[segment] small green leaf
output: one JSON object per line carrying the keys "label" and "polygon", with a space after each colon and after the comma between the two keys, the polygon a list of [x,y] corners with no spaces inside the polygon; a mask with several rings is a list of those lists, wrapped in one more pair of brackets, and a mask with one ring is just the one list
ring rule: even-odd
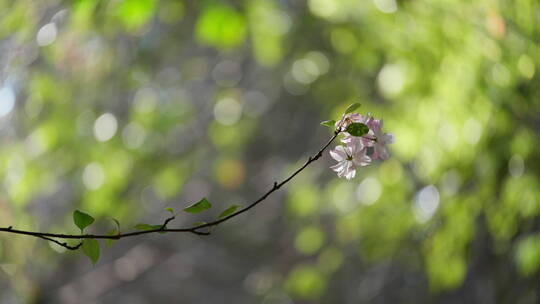
{"label": "small green leaf", "polygon": [[328,120],[321,122],[321,125],[333,128],[334,127],[336,122],[334,121],[336,120]]}
{"label": "small green leaf", "polygon": [[[207,222],[202,221],[200,222],[196,222],[195,221],[194,226],[198,226],[207,224]],[[211,226],[205,227],[208,228],[208,231],[211,232],[215,229],[216,225]]]}
{"label": "small green leaf", "polygon": [[166,208],[163,210],[165,210],[171,213],[172,214],[174,214],[174,212],[173,208]]}
{"label": "small green leaf", "polygon": [[163,226],[161,225],[153,225],[142,223],[140,223],[136,225],[133,227],[139,230],[152,230],[159,229]]}
{"label": "small green leaf", "polygon": [[[105,235],[112,236],[118,235],[119,230],[115,228],[111,230]],[[117,239],[105,239],[105,240],[107,247],[111,247],[112,245],[116,240]]]}
{"label": "small green leaf", "polygon": [[361,106],[361,104],[359,103],[354,103],[350,105],[346,108],[345,114],[351,113],[355,110]]}
{"label": "small green leaf", "polygon": [[[136,225],[133,227],[139,230],[152,230],[161,229],[162,227],[162,225],[153,225],[142,223]],[[166,231],[158,231],[158,233],[162,234],[166,233]]]}
{"label": "small green leaf", "polygon": [[219,215],[219,219],[225,218],[226,217],[234,213],[240,206],[238,205],[232,205],[226,209]]}
{"label": "small green leaf", "polygon": [[85,255],[89,257],[93,264],[95,265],[99,258],[100,254],[100,249],[98,241],[94,239],[85,239],[84,241],[83,239],[82,250]]}
{"label": "small green leaf", "polygon": [[368,133],[369,132],[369,128],[365,124],[361,123],[351,123],[346,129],[345,131],[353,136],[359,137],[364,135]]}
{"label": "small green leaf", "polygon": [[183,209],[183,211],[190,213],[199,213],[212,207],[212,204],[206,199],[208,198],[204,198],[199,201]]}
{"label": "small green leaf", "polygon": [[94,218],[91,216],[85,213],[78,210],[75,210],[73,214],[73,219],[76,226],[80,228],[81,232],[82,233],[85,228],[90,225],[94,222]]}
{"label": "small green leaf", "polygon": [[117,229],[119,232],[120,230],[120,223],[117,219],[113,218],[112,217],[112,221],[114,221],[115,225],[116,223]]}

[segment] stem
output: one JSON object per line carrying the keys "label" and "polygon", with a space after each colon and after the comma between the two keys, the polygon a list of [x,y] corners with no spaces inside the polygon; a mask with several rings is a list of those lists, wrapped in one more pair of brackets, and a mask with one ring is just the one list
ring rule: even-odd
{"label": "stem", "polygon": [[5,227],[0,227],[0,232],[4,232],[18,234],[26,235],[47,240],[55,243],[69,250],[76,250],[80,248],[82,242],[75,246],[71,246],[64,242],[60,242],[54,238],[65,239],[76,239],[80,240],[85,239],[113,239],[117,240],[123,238],[153,233],[166,232],[187,232],[199,235],[209,235],[210,231],[198,231],[204,228],[211,228],[229,220],[251,209],[263,201],[274,192],[279,189],[291,180],[313,162],[319,159],[323,153],[342,131],[339,127],[333,135],[323,147],[315,154],[309,157],[305,163],[288,177],[279,183],[275,181],[271,188],[257,199],[245,207],[233,213],[226,217],[207,223],[184,228],[167,228],[167,224],[176,218],[173,216],[166,219],[160,228],[148,230],[136,231],[128,233],[115,235],[93,234],[63,234],[43,232],[38,232],[13,229],[13,226]]}

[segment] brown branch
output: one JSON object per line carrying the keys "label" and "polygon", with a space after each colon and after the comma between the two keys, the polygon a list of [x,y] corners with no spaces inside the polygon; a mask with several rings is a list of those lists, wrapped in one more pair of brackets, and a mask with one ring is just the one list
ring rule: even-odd
{"label": "brown branch", "polygon": [[15,229],[11,226],[4,228],[0,227],[0,232],[6,232],[31,236],[53,242],[69,250],[76,250],[80,248],[82,242],[75,246],[71,246],[64,242],[60,242],[54,238],[65,239],[76,239],[80,240],[85,239],[118,239],[152,233],[175,232],[187,232],[199,235],[209,235],[211,231],[198,231],[205,228],[211,228],[231,219],[245,212],[254,207],[263,201],[269,196],[291,180],[313,162],[319,159],[323,153],[342,131],[339,127],[326,144],[315,154],[309,157],[307,161],[299,168],[283,181],[274,183],[271,189],[270,189],[255,201],[243,208],[223,218],[207,223],[184,228],[167,228],[168,224],[175,219],[175,215],[166,219],[160,228],[130,232],[123,234],[119,233],[115,235],[89,234],[63,234],[43,232],[39,232],[20,230]]}

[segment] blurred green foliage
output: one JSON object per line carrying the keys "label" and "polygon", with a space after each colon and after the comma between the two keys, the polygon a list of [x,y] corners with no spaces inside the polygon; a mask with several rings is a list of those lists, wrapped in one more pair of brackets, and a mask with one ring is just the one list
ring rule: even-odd
{"label": "blurred green foliage", "polygon": [[[518,300],[521,294],[507,285],[533,286],[540,270],[540,154],[536,150],[540,143],[540,44],[540,4],[535,0],[470,2],[454,0],[439,2],[382,0],[364,1],[313,0],[303,1],[175,1],[171,0],[61,1],[1,0],[0,5],[0,177],[0,223],[24,229],[77,232],[70,219],[72,210],[80,207],[96,217],[95,232],[110,229],[105,216],[113,216],[128,224],[145,217],[156,221],[165,206],[184,208],[207,194],[224,211],[226,196],[246,200],[269,184],[297,166],[300,158],[313,150],[330,135],[317,124],[326,119],[339,119],[348,103],[361,102],[361,110],[384,118],[386,131],[395,134],[391,160],[366,169],[352,182],[337,179],[329,170],[329,160],[321,160],[288,187],[280,223],[294,236],[286,241],[296,255],[280,267],[276,288],[292,298],[335,303],[331,298],[349,285],[339,283],[352,258],[371,265],[398,264],[425,277],[433,295],[463,288],[465,280],[476,280],[478,269],[485,269],[495,289],[506,298]],[[57,246],[43,246],[30,239],[3,234],[0,238],[0,261],[8,283],[22,299],[29,299],[36,284],[23,266],[30,260],[43,266],[62,257]],[[95,257],[95,247],[85,247]]]}

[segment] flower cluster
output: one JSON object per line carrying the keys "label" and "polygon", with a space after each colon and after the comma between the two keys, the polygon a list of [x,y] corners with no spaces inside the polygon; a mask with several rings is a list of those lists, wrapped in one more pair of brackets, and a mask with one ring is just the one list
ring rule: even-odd
{"label": "flower cluster", "polygon": [[[349,180],[355,177],[357,167],[369,165],[373,160],[379,159],[384,160],[389,157],[387,145],[393,143],[394,139],[393,135],[382,132],[383,120],[378,120],[368,114],[367,117],[357,113],[347,113],[335,124],[336,129],[340,132],[345,135],[341,140],[342,144],[335,147],[335,149],[330,151],[330,155],[339,163],[329,168],[337,172],[338,177],[344,177]],[[351,134],[348,131],[351,124],[364,124],[369,130],[360,136]]]}

